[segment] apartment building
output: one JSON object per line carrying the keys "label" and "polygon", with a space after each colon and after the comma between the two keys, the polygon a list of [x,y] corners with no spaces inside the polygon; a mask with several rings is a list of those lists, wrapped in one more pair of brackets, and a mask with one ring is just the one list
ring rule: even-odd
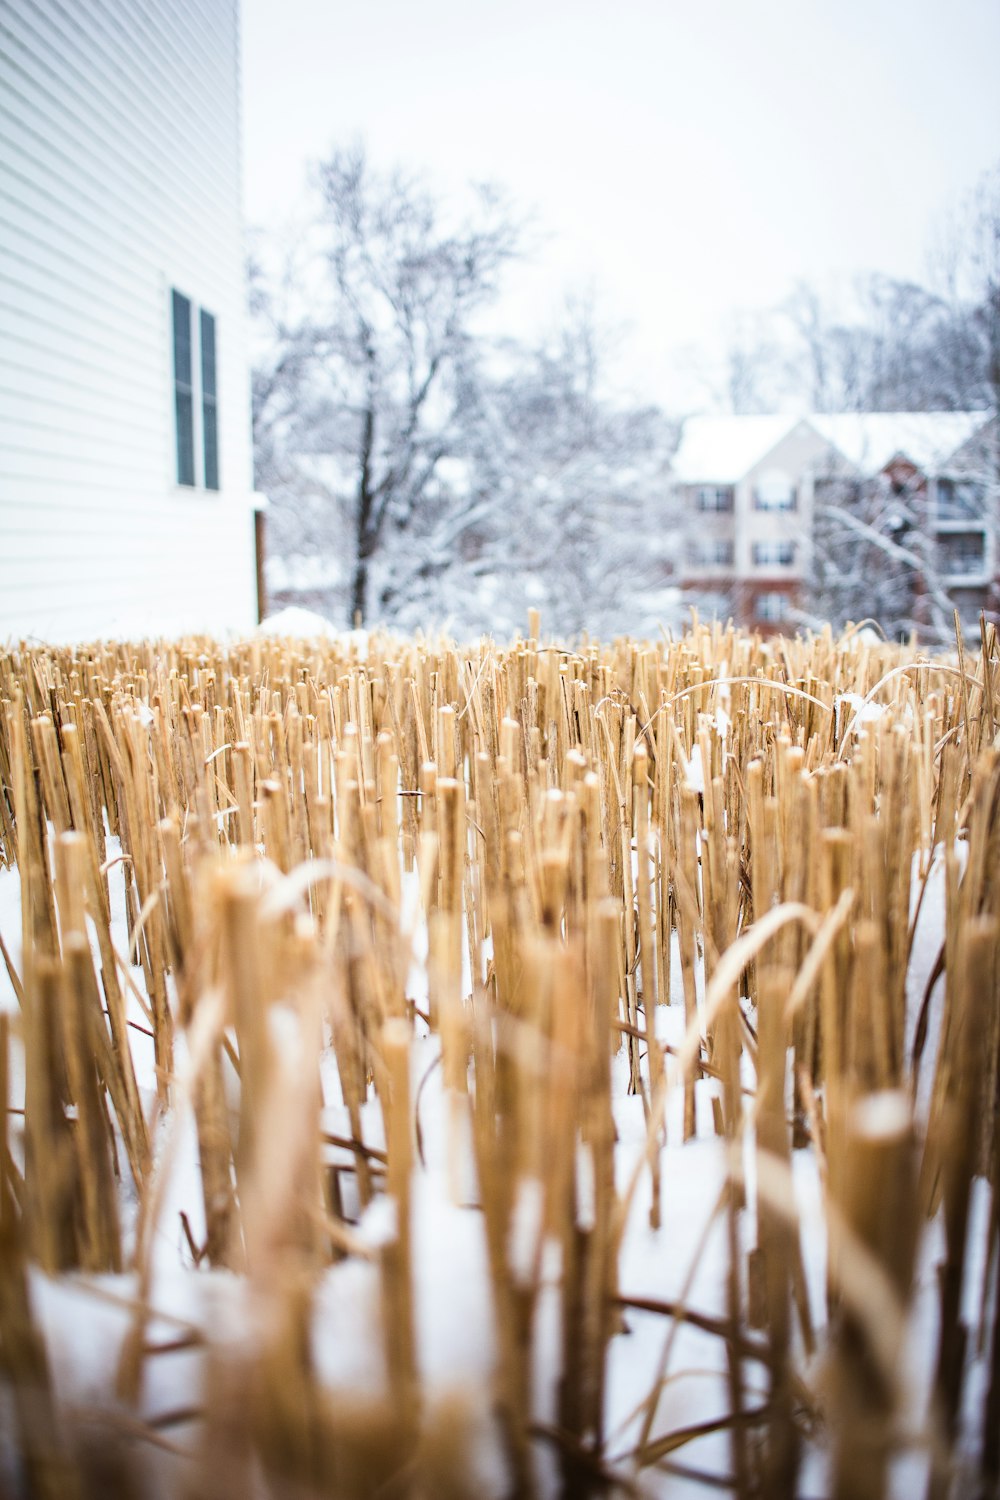
{"label": "apartment building", "polygon": [[[925,569],[912,571],[914,595],[933,590],[937,600],[944,590],[966,620],[996,606],[998,570],[998,502],[997,425],[985,412],[698,417],[687,420],[673,465],[674,503],[686,519],[680,581],[685,594],[707,612],[728,615],[767,634],[790,626],[808,603],[806,595],[824,519],[836,509],[865,525],[866,504],[876,499],[888,536],[902,549],[918,535]],[[920,598],[914,597],[914,613],[920,618]]]}

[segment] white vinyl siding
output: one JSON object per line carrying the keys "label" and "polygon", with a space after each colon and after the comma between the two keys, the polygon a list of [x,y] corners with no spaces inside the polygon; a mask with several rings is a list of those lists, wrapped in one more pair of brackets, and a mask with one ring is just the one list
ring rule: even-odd
{"label": "white vinyl siding", "polygon": [[[238,23],[234,0],[4,0],[0,41],[0,346],[0,637],[247,627],[254,619],[253,515],[240,181]],[[177,484],[171,289],[180,288],[193,304],[192,359],[200,363],[199,308],[215,316],[219,492],[204,489],[204,447],[196,455],[196,488]],[[196,442],[203,432],[204,408],[195,413]]]}

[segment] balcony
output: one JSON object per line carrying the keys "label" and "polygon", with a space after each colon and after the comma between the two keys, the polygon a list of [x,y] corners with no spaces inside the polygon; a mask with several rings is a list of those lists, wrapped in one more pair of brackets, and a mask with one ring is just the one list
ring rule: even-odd
{"label": "balcony", "polygon": [[939,533],[937,540],[937,558],[941,572],[950,580],[983,580],[988,574],[987,539],[985,529]]}
{"label": "balcony", "polygon": [[986,497],[985,486],[976,480],[955,478],[940,478],[937,483],[936,518],[941,522],[982,521],[986,512]]}

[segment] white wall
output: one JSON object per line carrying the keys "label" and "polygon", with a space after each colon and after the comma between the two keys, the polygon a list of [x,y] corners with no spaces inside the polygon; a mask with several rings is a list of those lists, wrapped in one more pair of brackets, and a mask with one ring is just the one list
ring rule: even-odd
{"label": "white wall", "polygon": [[[240,177],[238,0],[4,0],[0,16],[0,640],[29,634],[50,638],[249,627],[255,619],[252,490]],[[170,287],[216,315],[221,491],[176,486]]]}
{"label": "white wall", "polygon": [[[813,510],[813,472],[815,465],[829,454],[829,446],[807,421],[803,421],[750,470],[737,491],[737,567],[741,576],[787,577],[791,581],[801,579],[809,570],[812,542]],[[756,486],[767,480],[776,480],[781,474],[796,491],[795,510],[756,510],[753,497]],[[753,564],[754,543],[791,541],[795,548],[794,563],[788,567]]]}

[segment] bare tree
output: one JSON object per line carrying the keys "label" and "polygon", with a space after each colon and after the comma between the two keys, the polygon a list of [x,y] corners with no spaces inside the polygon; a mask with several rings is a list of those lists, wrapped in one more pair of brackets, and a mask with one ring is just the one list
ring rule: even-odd
{"label": "bare tree", "polygon": [[971,206],[971,230],[967,243],[968,270],[972,288],[972,325],[982,356],[984,393],[994,414],[1000,414],[1000,162],[980,182]]}
{"label": "bare tree", "polygon": [[474,334],[475,316],[496,297],[503,269],[519,250],[519,227],[495,190],[479,188],[468,216],[456,222],[420,183],[399,173],[380,175],[371,168],[362,149],[335,152],[318,170],[319,213],[281,276],[256,278],[255,311],[267,349],[254,377],[255,433],[261,476],[274,500],[277,544],[288,553],[297,525],[306,528],[306,550],[315,553],[319,528],[327,552],[341,558],[340,589],[350,619],[369,618],[374,573],[383,594],[392,589],[391,572],[400,554],[417,545],[431,513],[443,503],[440,474],[443,461],[462,453],[468,409],[475,403],[481,344]]}
{"label": "bare tree", "polygon": [[669,610],[670,548],[678,530],[665,523],[666,471],[677,433],[658,410],[607,394],[608,336],[587,300],[570,305],[549,336],[533,348],[484,336],[477,316],[497,293],[502,270],[519,248],[518,227],[495,193],[479,194],[473,219],[449,229],[441,206],[409,178],[373,175],[361,153],[337,154],[319,170],[323,209],[277,272],[263,273],[265,245],[252,276],[258,347],[254,386],[258,482],[271,497],[271,550],[277,577],[272,596],[411,628],[446,624],[456,632],[510,631],[525,622],[528,605],[541,606],[548,628],[565,633],[645,626]]}
{"label": "bare tree", "polygon": [[775,312],[740,313],[731,320],[724,372],[723,404],[736,415],[754,414],[773,411],[783,405],[790,389],[796,382],[793,354]]}
{"label": "bare tree", "polygon": [[809,392],[809,403],[813,411],[821,412],[831,410],[831,368],[836,363],[837,342],[829,325],[828,313],[816,288],[800,280],[780,311],[794,331],[805,357],[806,382]]}
{"label": "bare tree", "polygon": [[479,448],[479,472],[485,489],[504,498],[489,547],[484,548],[478,564],[495,576],[505,576],[521,604],[540,606],[549,627],[564,635],[655,629],[658,619],[671,624],[678,605],[671,591],[680,529],[668,515],[668,460],[676,444],[677,429],[658,408],[615,396],[609,388],[610,336],[597,317],[592,302],[570,302],[558,327],[539,346],[519,351],[507,376],[493,385]]}
{"label": "bare tree", "polygon": [[946,351],[953,385],[963,393],[963,404],[1000,411],[1000,161],[978,183],[958,216],[940,225],[929,261],[934,286],[949,310],[951,340]]}
{"label": "bare tree", "polygon": [[803,281],[771,312],[735,320],[728,354],[725,402],[735,412],[763,411],[798,405],[817,411],[911,411],[997,409],[1000,398],[1000,167],[983,179],[962,216],[942,235],[936,256],[935,288],[873,272],[856,278],[845,309]]}
{"label": "bare tree", "polygon": [[805,593],[809,608],[801,612],[803,622],[815,628],[827,622],[841,629],[847,622],[873,618],[890,638],[899,638],[914,633],[939,642],[952,639],[955,601],[945,585],[945,572],[926,514],[926,489],[922,476],[885,473],[863,483],[839,476],[818,484],[815,508],[811,573]]}
{"label": "bare tree", "polygon": [[[995,572],[1000,548],[1000,164],[982,179],[960,217],[951,227],[938,262],[939,284],[935,291],[882,278],[868,278],[866,316],[855,346],[866,340],[864,405],[866,409],[979,410],[986,418],[977,439],[960,455],[961,489],[966,497],[953,518],[970,524],[969,541]],[[951,639],[955,604],[964,614],[966,595],[981,606],[985,585],[964,590],[947,535],[937,533],[927,512],[924,482],[919,475],[908,482],[884,474],[857,499],[829,496],[817,519],[817,596],[841,611],[874,613],[895,633],[913,628],[939,640]],[[998,603],[995,575],[991,600]]]}

